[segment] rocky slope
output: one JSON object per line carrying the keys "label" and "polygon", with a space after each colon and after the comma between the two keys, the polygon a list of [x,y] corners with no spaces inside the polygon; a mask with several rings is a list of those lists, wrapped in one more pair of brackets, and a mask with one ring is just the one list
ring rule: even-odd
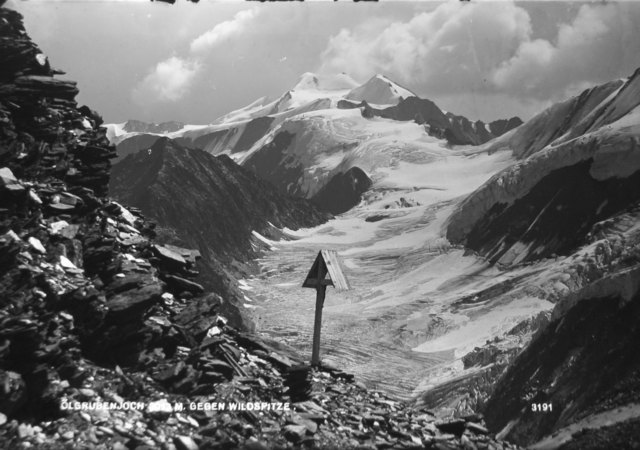
{"label": "rocky slope", "polygon": [[[572,99],[553,106],[517,129],[487,146],[489,150],[509,150],[520,161],[497,174],[461,203],[448,220],[447,236],[451,242],[462,244],[503,268],[536,267],[543,263],[555,272],[548,274],[548,283],[555,283],[553,300],[556,304],[548,325],[544,325],[521,354],[498,347],[493,350],[495,363],[480,363],[485,369],[458,383],[477,391],[484,391],[480,404],[489,396],[484,408],[491,429],[521,444],[541,448],[610,448],[620,445],[626,449],[640,438],[634,428],[639,416],[637,364],[633,348],[637,332],[634,324],[640,299],[639,273],[640,167],[640,70],[628,78],[595,87]],[[495,386],[482,377],[494,379],[506,368],[506,372]],[[475,359],[490,351],[491,344],[476,351]],[[539,406],[545,410],[532,411]]]}
{"label": "rocky slope", "polygon": [[[522,323],[503,335],[495,338],[461,358],[466,370],[454,379],[448,379],[419,397],[418,404],[464,411],[470,409],[484,412],[491,429],[504,438],[536,448],[631,448],[640,438],[635,428],[640,416],[640,406],[635,393],[638,389],[637,366],[634,347],[637,331],[633,323],[640,298],[640,201],[630,201],[619,213],[611,213],[602,220],[588,227],[587,231],[568,253],[522,263],[514,263],[500,270],[504,273],[515,271],[527,276],[526,290],[535,295],[542,295],[556,304],[550,316],[545,312],[529,323]],[[501,294],[497,287],[488,290],[476,292],[456,302],[473,307]],[[556,209],[558,229],[569,219]],[[567,178],[560,184],[567,187],[580,178]],[[602,196],[601,191],[594,189],[589,196]],[[585,192],[579,191],[573,199],[581,199]],[[611,202],[615,204],[618,194],[612,194]],[[511,219],[517,224],[517,216]],[[504,289],[515,289],[505,285]]]}
{"label": "rocky slope", "polygon": [[[610,83],[586,91],[578,97],[553,107],[537,116],[503,140],[489,146],[490,151],[499,145],[512,150],[515,156],[525,159],[495,176],[462,203],[450,220],[447,236],[452,242],[464,244],[495,262],[509,264],[561,254],[566,255],[582,243],[591,226],[627,208],[640,199],[640,191],[636,188],[640,179],[640,131],[638,106],[640,102],[640,70],[622,82]],[[568,109],[572,110],[559,128],[552,128],[550,134],[556,138],[543,137],[539,130],[551,118]],[[535,134],[541,138],[537,145],[523,143],[524,137]]]}
{"label": "rocky slope", "polygon": [[109,145],[97,115],[74,102],[75,85],[58,80],[35,45],[28,40],[18,13],[0,8],[0,114],[0,414],[0,446],[4,448],[161,448],[172,450],[219,448],[362,448],[430,448],[435,445],[450,448],[516,448],[491,438],[478,415],[455,420],[438,420],[428,411],[411,408],[353,383],[350,376],[335,369],[310,370],[306,367],[292,368],[301,361],[282,346],[236,331],[220,313],[226,301],[216,294],[202,292],[194,281],[198,251],[153,243],[154,226],[135,209],[125,207],[105,197],[114,148]]}
{"label": "rocky slope", "polygon": [[264,244],[256,240],[253,233],[269,236],[278,228],[287,227],[293,229],[317,225],[327,219],[328,215],[321,213],[305,200],[281,195],[276,189],[236,164],[227,156],[216,157],[199,149],[188,149],[167,138],[160,138],[148,151],[129,156],[113,167],[110,188],[111,194],[123,203],[140,208],[142,212],[156,220],[162,226],[177,231],[178,241],[200,250],[206,267],[202,272],[207,274],[201,278],[204,286],[222,293],[231,298],[235,297],[242,303],[242,296],[234,287],[234,275],[241,273],[242,264],[256,256],[256,246]]}
{"label": "rocky slope", "polygon": [[[523,445],[538,443],[541,448],[554,448],[572,441],[573,448],[614,448],[618,433],[610,433],[607,427],[636,424],[640,421],[640,369],[636,355],[636,345],[640,331],[638,324],[640,305],[640,252],[636,240],[635,252],[627,256],[630,267],[607,276],[557,305],[550,324],[542,329],[530,345],[511,365],[496,387],[485,409],[488,422],[493,429],[502,431],[502,435]],[[623,432],[625,442],[640,442],[640,430],[636,425]],[[634,448],[621,443],[621,448]],[[590,432],[576,433],[584,429]],[[533,410],[539,406],[544,410]]]}
{"label": "rocky slope", "polygon": [[506,148],[512,150],[517,157],[525,158],[541,150],[550,144],[557,145],[587,132],[593,122],[594,114],[597,110],[602,108],[610,97],[617,94],[621,86],[625,84],[625,80],[616,80],[585,90],[579,95],[555,104],[538,114],[528,121],[526,127],[522,127],[489,144],[487,148],[490,152]]}

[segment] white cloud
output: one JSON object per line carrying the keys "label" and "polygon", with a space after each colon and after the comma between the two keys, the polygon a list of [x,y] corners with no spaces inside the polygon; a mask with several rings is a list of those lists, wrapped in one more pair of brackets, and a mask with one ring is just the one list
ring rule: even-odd
{"label": "white cloud", "polygon": [[515,92],[523,92],[529,96],[537,98],[547,97],[551,94],[574,94],[580,89],[597,82],[602,82],[611,79],[612,68],[620,68],[626,66],[630,69],[640,64],[640,37],[637,32],[637,25],[640,21],[640,8],[622,4],[610,4],[606,5],[583,5],[571,23],[561,25],[554,43],[540,39],[524,41],[513,56],[504,62],[492,76],[492,80],[499,89]]}
{"label": "white cloud", "polygon": [[433,10],[414,15],[410,20],[342,30],[331,38],[322,58],[321,72],[346,72],[357,78],[367,78],[376,73],[383,73],[412,87],[425,96],[447,95],[462,91],[481,93],[508,93],[523,98],[547,100],[575,93],[578,88],[609,80],[622,69],[630,73],[640,62],[640,38],[637,25],[640,21],[640,8],[631,4],[583,5],[571,23],[561,24],[554,39],[534,39],[531,18],[527,10],[513,2],[470,3],[456,1],[442,4]]}
{"label": "white cloud", "polygon": [[333,72],[345,71],[359,78],[368,77],[380,71],[404,83],[420,83],[430,89],[442,91],[457,91],[463,86],[480,83],[487,72],[496,69],[506,57],[514,52],[522,41],[531,33],[530,19],[526,11],[512,3],[500,3],[484,4],[460,2],[456,1],[442,4],[432,11],[417,14],[410,21],[389,23],[382,30],[371,27],[361,27],[353,31],[345,29],[331,39],[323,55],[322,71]]}
{"label": "white cloud", "polygon": [[157,64],[155,67],[134,90],[134,98],[142,101],[146,101],[151,98],[161,101],[178,101],[189,91],[192,83],[200,67],[197,61],[187,60],[174,56]]}
{"label": "white cloud", "polygon": [[213,28],[194,39],[190,44],[190,54],[184,58],[173,56],[157,64],[144,79],[133,89],[133,97],[140,105],[158,101],[163,102],[175,102],[180,100],[189,92],[196,77],[205,64],[206,52],[221,43],[243,33],[257,14],[255,9],[238,11],[232,19],[217,24]]}
{"label": "white cloud", "polygon": [[231,20],[225,21],[218,24],[210,30],[202,34],[191,42],[190,49],[191,53],[200,53],[206,51],[232,37],[243,33],[250,25],[253,20],[257,15],[256,9],[239,11]]}

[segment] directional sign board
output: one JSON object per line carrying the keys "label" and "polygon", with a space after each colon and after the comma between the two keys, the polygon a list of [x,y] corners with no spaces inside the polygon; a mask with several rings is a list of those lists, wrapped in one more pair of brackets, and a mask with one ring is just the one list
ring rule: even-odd
{"label": "directional sign board", "polygon": [[318,278],[320,278],[320,284],[325,286],[329,285],[334,287],[340,291],[350,289],[348,281],[342,270],[338,257],[337,252],[333,250],[321,250],[318,254],[302,286],[305,288],[318,288]]}

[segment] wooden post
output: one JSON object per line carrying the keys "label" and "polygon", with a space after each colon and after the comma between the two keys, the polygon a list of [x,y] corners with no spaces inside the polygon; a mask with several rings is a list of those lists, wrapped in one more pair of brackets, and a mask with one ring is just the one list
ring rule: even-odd
{"label": "wooden post", "polygon": [[316,297],[315,318],[314,325],[313,344],[311,366],[319,366],[320,362],[320,342],[322,318],[322,311],[325,297],[326,285],[324,285],[319,282],[316,288]]}
{"label": "wooden post", "polygon": [[311,366],[319,366],[320,362],[320,342],[322,318],[322,312],[325,296],[326,286],[323,282],[326,272],[325,264],[321,263],[317,266],[316,283],[316,301],[313,342]]}
{"label": "wooden post", "polygon": [[328,250],[320,250],[305,280],[302,285],[303,288],[316,288],[316,301],[311,366],[320,366],[320,343],[322,320],[322,313],[327,285],[333,286],[340,291],[350,289],[347,279],[342,272],[336,252]]}

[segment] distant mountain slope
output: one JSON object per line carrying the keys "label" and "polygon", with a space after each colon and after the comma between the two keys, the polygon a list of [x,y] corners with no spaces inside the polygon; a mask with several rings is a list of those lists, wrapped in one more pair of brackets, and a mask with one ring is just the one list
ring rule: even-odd
{"label": "distant mountain slope", "polygon": [[616,80],[585,90],[579,95],[555,104],[538,114],[528,121],[526,125],[495,141],[488,146],[489,151],[504,149],[511,149],[517,157],[524,158],[537,152],[549,145],[558,145],[565,142],[599,128],[607,123],[611,123],[621,116],[629,112],[629,108],[612,115],[606,112],[609,104],[614,99],[621,95],[633,102],[633,93],[620,93],[621,88],[629,85],[623,80]]}
{"label": "distant mountain slope", "polygon": [[208,125],[187,125],[171,122],[160,124],[148,124],[137,121],[107,125],[107,135],[118,148],[118,159],[140,150],[147,150],[161,135],[175,139],[188,146],[202,149],[212,154],[230,154],[236,159],[246,160],[248,155],[273,142],[276,135],[288,128],[287,122],[303,120],[306,116],[322,110],[329,121],[337,109],[363,109],[363,113],[399,121],[413,121],[424,126],[422,132],[456,145],[476,145],[484,143],[519,125],[521,120],[515,118],[502,120],[486,124],[480,121],[470,121],[465,117],[443,112],[432,100],[418,98],[415,94],[382,75],[377,75],[361,85],[344,73],[335,75],[320,75],[308,72],[303,74],[295,86],[276,99],[260,98],[251,104],[228,113]]}
{"label": "distant mountain slope", "polygon": [[[450,219],[447,236],[450,241],[464,244],[492,261],[508,264],[548,257],[554,254],[566,254],[578,246],[594,224],[632,205],[640,198],[640,78],[640,69],[625,81],[609,83],[587,90],[579,96],[548,109],[514,131],[488,146],[489,150],[500,149],[511,149],[515,156],[524,160],[500,172],[462,202]],[[558,116],[566,112],[562,124],[558,126]],[[526,136],[536,136],[539,141],[526,141]]]}
{"label": "distant mountain slope", "polygon": [[187,149],[166,138],[161,138],[148,151],[129,156],[113,167],[109,193],[123,202],[139,208],[147,215],[157,220],[159,224],[177,230],[179,237],[186,243],[199,249],[213,272],[210,276],[209,284],[218,289],[228,288],[227,277],[224,273],[237,261],[245,261],[256,254],[252,245],[252,232],[267,234],[275,230],[272,226],[294,228],[316,225],[327,219],[327,215],[319,212],[305,200],[284,196],[247,170],[239,166],[226,156],[216,157],[198,149]]}
{"label": "distant mountain slope", "polygon": [[163,136],[152,134],[148,134],[144,133],[140,134],[136,133],[121,141],[117,145],[117,158],[115,158],[114,163],[118,162],[127,156],[143,149],[148,149],[159,139]]}
{"label": "distant mountain slope", "polygon": [[244,107],[228,113],[217,119],[213,125],[228,124],[242,122],[260,117],[278,115],[288,110],[300,107],[306,104],[312,103],[322,99],[333,100],[341,98],[360,84],[344,73],[335,75],[321,75],[306,71],[294,86],[274,101],[263,97]]}
{"label": "distant mountain slope", "polygon": [[[484,124],[472,123],[463,117],[446,115],[430,100],[409,97],[400,101],[398,105],[383,109],[374,108],[364,101],[357,105],[342,99],[338,104],[338,109],[316,111],[292,117],[286,120],[265,139],[261,147],[256,146],[239,159],[240,163],[279,188],[282,192],[312,198],[336,177],[342,178],[349,169],[356,167],[371,179],[375,178],[374,172],[378,172],[378,181],[385,178],[389,167],[405,159],[409,161],[413,158],[428,160],[432,154],[432,144],[444,148],[448,147],[446,139],[469,143],[480,142],[483,135],[486,139],[490,135]],[[320,204],[334,213],[345,211],[343,199],[349,197],[351,206],[355,206],[361,197],[353,197],[347,183],[336,180],[330,189],[324,190]],[[520,119],[512,119],[511,124],[516,126]],[[339,186],[346,190],[340,193]]]}

